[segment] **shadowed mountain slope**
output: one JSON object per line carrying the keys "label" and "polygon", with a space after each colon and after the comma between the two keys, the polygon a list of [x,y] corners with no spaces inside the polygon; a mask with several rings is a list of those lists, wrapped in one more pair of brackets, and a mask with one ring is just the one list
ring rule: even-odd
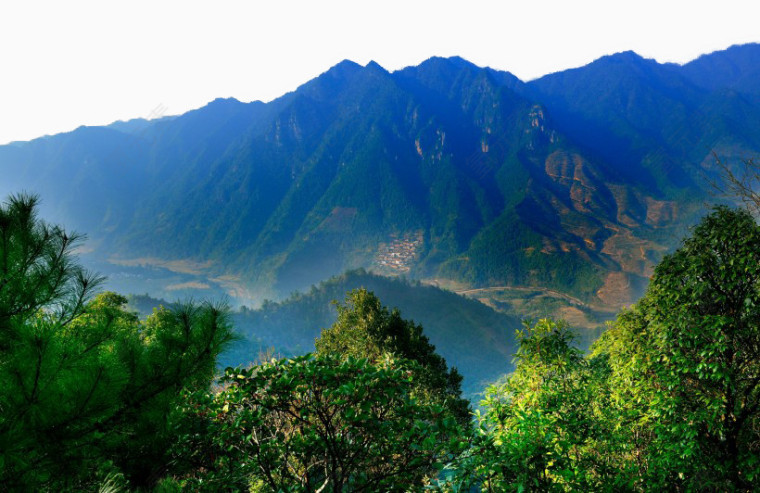
{"label": "shadowed mountain slope", "polygon": [[250,298],[279,297],[351,268],[364,267],[384,274],[426,279],[448,286],[533,286],[560,291],[590,302],[618,306],[635,300],[655,264],[702,211],[707,189],[706,176],[714,175],[713,150],[731,161],[760,151],[760,106],[756,105],[758,45],[747,45],[704,56],[686,65],[660,64],[629,52],[604,57],[586,66],[525,83],[508,73],[476,66],[460,58],[434,58],[391,74],[374,62],[363,67],[347,60],[271,103],[219,100],[177,117],[77,129],[70,133],[0,147],[1,193],[32,191],[42,195],[46,216],[90,234],[92,254],[116,262],[192,262],[209,282],[228,286]]}

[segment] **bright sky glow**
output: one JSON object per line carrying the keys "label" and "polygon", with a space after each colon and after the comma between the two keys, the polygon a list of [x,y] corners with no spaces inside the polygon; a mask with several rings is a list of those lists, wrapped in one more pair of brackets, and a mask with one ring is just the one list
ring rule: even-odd
{"label": "bright sky glow", "polygon": [[601,56],[630,49],[661,62],[687,62],[701,55],[737,44],[760,41],[757,21],[760,8],[755,0],[694,1],[670,0],[641,0],[634,2],[603,0],[482,0],[456,1],[386,0],[372,3],[353,0],[259,1],[132,0],[128,1],[76,0],[62,1],[6,0],[0,6],[0,144],[74,129],[80,125],[103,125],[115,120],[183,113],[218,97],[268,101],[286,93],[346,58],[363,65],[373,59],[389,71],[416,64],[430,57],[459,55],[478,65],[507,70],[524,80],[588,63]]}

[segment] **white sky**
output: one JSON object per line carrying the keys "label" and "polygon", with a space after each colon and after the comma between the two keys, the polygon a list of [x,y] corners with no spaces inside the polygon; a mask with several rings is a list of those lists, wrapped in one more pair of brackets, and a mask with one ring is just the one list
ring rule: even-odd
{"label": "white sky", "polygon": [[347,58],[364,65],[372,59],[390,71],[419,63],[429,57],[459,55],[477,64],[510,71],[524,80],[588,63],[603,55],[630,49],[661,62],[684,62],[734,44],[760,41],[760,4],[755,0],[654,0],[558,0],[446,1],[386,0],[374,2],[326,0],[294,1],[183,0],[65,1],[4,0],[0,6],[0,144],[71,130],[82,124],[100,125],[123,119],[182,113],[219,97],[234,97],[243,101],[275,99]]}

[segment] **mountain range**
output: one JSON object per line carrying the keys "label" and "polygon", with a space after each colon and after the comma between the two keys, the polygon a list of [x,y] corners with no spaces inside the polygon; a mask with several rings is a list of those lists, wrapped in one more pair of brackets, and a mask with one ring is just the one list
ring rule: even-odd
{"label": "mountain range", "polygon": [[0,195],[29,191],[41,195],[45,218],[89,234],[81,253],[115,269],[159,269],[191,277],[175,285],[192,293],[214,288],[246,301],[282,297],[349,269],[361,267],[456,289],[514,287],[558,292],[590,305],[620,307],[638,298],[656,262],[674,246],[711,200],[709,182],[717,173],[714,154],[731,165],[760,152],[760,45],[749,44],[706,55],[684,65],[658,63],[628,52],[605,56],[585,66],[525,82],[507,72],[477,66],[460,58],[434,58],[392,73],[373,62],[363,66],[346,60],[290,93],[268,103],[218,99],[201,108],[175,117],[124,122],[0,146]]}

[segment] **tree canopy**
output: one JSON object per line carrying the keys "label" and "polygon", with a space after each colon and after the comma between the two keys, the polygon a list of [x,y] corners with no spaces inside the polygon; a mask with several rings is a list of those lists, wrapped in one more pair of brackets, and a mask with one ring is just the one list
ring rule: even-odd
{"label": "tree canopy", "polygon": [[318,354],[336,354],[346,357],[367,358],[376,362],[389,353],[397,357],[412,360],[421,366],[415,378],[418,386],[418,392],[425,393],[432,402],[444,403],[456,416],[461,423],[467,423],[470,419],[469,402],[461,398],[461,376],[455,368],[449,369],[444,358],[435,352],[435,347],[423,333],[422,326],[402,318],[398,309],[389,311],[373,293],[361,288],[347,293],[344,304],[336,303],[338,314],[336,322],[329,328],[324,330],[321,335],[314,343]]}
{"label": "tree canopy", "polygon": [[546,319],[528,327],[519,335],[520,345],[516,358],[517,368],[504,383],[488,389],[472,450],[453,465],[456,473],[449,484],[474,485],[489,491],[756,491],[760,486],[760,229],[748,211],[718,207],[705,217],[677,251],[665,257],[657,267],[646,294],[636,306],[622,312],[585,357],[572,345],[572,337],[565,325]]}
{"label": "tree canopy", "polygon": [[437,354],[419,325],[384,307],[375,295],[365,290],[352,291],[338,307],[338,319],[316,342],[317,353],[228,370],[213,389],[216,357],[234,338],[223,306],[180,304],[169,310],[159,308],[143,322],[126,309],[126,298],[113,292],[95,294],[101,279],[83,269],[71,252],[82,238],[37,219],[35,196],[15,196],[0,207],[0,482],[9,490],[87,490],[115,476],[128,488],[147,490],[159,484],[209,491],[418,491],[426,488],[455,491],[757,491],[760,485],[760,227],[748,212],[720,206],[704,217],[681,247],[658,264],[644,298],[621,314],[586,355],[578,349],[568,324],[543,318],[517,332],[516,370],[488,389],[472,427],[467,403],[460,396],[461,377]]}
{"label": "tree canopy", "polygon": [[374,364],[365,359],[307,355],[260,364],[250,369],[228,369],[222,381],[228,388],[215,395],[206,394],[189,401],[189,415],[195,414],[195,433],[187,435],[178,448],[178,456],[195,458],[195,473],[187,480],[190,487],[214,491],[225,489],[245,491],[251,484],[266,491],[408,491],[421,489],[426,479],[461,450],[465,443],[455,417],[442,406],[426,403],[413,397],[420,366],[411,361],[389,358]]}
{"label": "tree canopy", "polygon": [[125,309],[126,298],[111,292],[93,296],[101,279],[83,270],[72,253],[81,237],[45,223],[36,217],[37,197],[22,195],[9,198],[0,208],[0,485],[13,490],[51,490],[84,489],[109,474],[122,474],[132,486],[148,486],[167,473],[170,458],[164,445],[173,438],[168,421],[183,388],[206,388],[213,377],[216,357],[233,338],[223,307],[185,305],[173,311],[160,309],[144,323]]}
{"label": "tree canopy", "polygon": [[465,447],[470,418],[468,402],[460,397],[460,376],[437,354],[418,324],[402,319],[398,310],[388,311],[375,295],[363,289],[348,293],[345,304],[338,304],[338,320],[316,340],[316,354],[262,363],[249,369],[228,368],[222,383],[227,387],[218,394],[202,393],[190,397],[187,405],[186,434],[175,455],[190,460],[186,485],[213,490],[223,487],[244,490],[251,484],[268,491],[417,491]]}
{"label": "tree canopy", "polygon": [[636,474],[649,484],[680,485],[685,489],[746,490],[757,488],[760,480],[760,431],[760,289],[760,228],[748,212],[720,207],[703,219],[679,250],[665,258],[657,267],[646,295],[635,308],[620,315],[617,322],[596,345],[596,354],[607,354],[611,367],[615,402],[619,403],[619,418],[636,417],[633,427],[639,436],[639,448],[649,457]]}

